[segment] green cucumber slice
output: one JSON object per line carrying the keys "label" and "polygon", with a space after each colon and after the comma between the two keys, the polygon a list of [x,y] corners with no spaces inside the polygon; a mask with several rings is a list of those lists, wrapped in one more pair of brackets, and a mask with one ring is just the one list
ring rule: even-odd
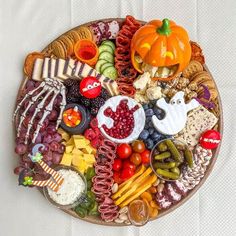
{"label": "green cucumber slice", "polygon": [[100,71],[102,65],[106,63],[107,63],[107,61],[103,59],[99,59],[101,60],[98,60],[95,66],[95,70],[99,72],[100,73],[101,73],[101,69]]}
{"label": "green cucumber slice", "polygon": [[112,66],[113,68],[114,65],[112,63],[108,62],[104,64],[103,64],[100,69],[101,73],[102,74],[105,69]]}
{"label": "green cucumber slice", "polygon": [[103,52],[99,55],[99,59],[103,59],[113,64],[114,64],[114,57],[112,53],[108,52]]}
{"label": "green cucumber slice", "polygon": [[111,67],[108,67],[104,70],[102,74],[107,77],[114,80],[118,77],[117,71],[115,67],[113,66],[109,66]]}
{"label": "green cucumber slice", "polygon": [[115,51],[115,47],[116,48],[114,43],[113,42],[109,40],[104,40],[106,41],[103,41],[101,45],[109,45],[113,50],[114,51]]}
{"label": "green cucumber slice", "polygon": [[98,50],[99,48],[99,54],[101,54],[103,52],[111,52],[109,53],[114,54],[114,51],[112,47],[108,45],[104,45],[106,44],[99,46]]}

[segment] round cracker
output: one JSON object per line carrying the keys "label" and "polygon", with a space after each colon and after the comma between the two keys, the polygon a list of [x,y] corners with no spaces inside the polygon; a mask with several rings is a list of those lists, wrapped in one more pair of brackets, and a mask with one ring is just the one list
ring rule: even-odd
{"label": "round cracker", "polygon": [[193,60],[192,61],[191,60],[189,64],[183,71],[183,75],[184,77],[189,79],[194,75],[199,72],[203,71],[203,67],[201,63],[197,61]]}
{"label": "round cracker", "polygon": [[55,40],[57,41],[52,42],[51,46],[52,50],[52,52],[56,57],[65,59],[67,55],[66,51],[66,47],[65,47],[63,42],[61,41]]}
{"label": "round cracker", "polygon": [[71,56],[73,54],[73,50],[74,46],[72,39],[68,37],[65,35],[61,36],[59,39],[60,42],[61,40],[64,44],[66,48],[67,54],[67,56]]}

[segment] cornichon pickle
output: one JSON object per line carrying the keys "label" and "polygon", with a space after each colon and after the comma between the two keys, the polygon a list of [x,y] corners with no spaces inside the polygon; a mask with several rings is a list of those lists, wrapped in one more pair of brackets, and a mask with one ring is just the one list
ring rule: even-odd
{"label": "cornichon pickle", "polygon": [[164,152],[162,153],[154,156],[155,161],[156,160],[162,160],[171,156],[171,153],[169,152]]}
{"label": "cornichon pickle", "polygon": [[175,145],[172,141],[173,140],[167,139],[169,140],[165,140],[165,142],[168,147],[168,148],[170,151],[174,159],[179,162],[181,161],[181,157],[179,152]]}
{"label": "cornichon pickle", "polygon": [[179,175],[180,175],[180,171],[178,167],[173,167],[175,168],[171,168],[170,171]]}
{"label": "cornichon pickle", "polygon": [[84,218],[87,214],[87,209],[84,208],[80,206],[78,206],[75,208],[75,212],[82,218]]}
{"label": "cornichon pickle", "polygon": [[159,144],[158,147],[159,151],[162,152],[166,151],[167,149],[167,147],[165,143],[163,142]]}
{"label": "cornichon pickle", "polygon": [[174,168],[176,164],[174,163],[176,162],[163,163],[159,162],[155,162],[154,165],[155,170],[156,168],[167,169]]}
{"label": "cornichon pickle", "polygon": [[175,173],[170,172],[162,169],[157,169],[156,171],[158,175],[160,175],[164,177],[164,178],[168,178],[174,180],[175,180],[179,179],[179,175]]}
{"label": "cornichon pickle", "polygon": [[187,148],[184,152],[184,156],[190,168],[194,167],[193,166],[193,157],[192,152],[188,149]]}

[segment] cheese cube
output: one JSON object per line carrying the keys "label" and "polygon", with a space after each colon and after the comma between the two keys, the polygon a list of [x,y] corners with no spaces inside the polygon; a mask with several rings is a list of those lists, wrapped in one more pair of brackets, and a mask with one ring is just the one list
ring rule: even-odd
{"label": "cheese cube", "polygon": [[61,161],[60,164],[68,166],[71,166],[72,159],[73,155],[71,154],[67,154],[66,152],[63,156]]}
{"label": "cheese cube", "polygon": [[84,152],[76,148],[74,148],[72,152],[72,154],[83,155],[84,153]]}
{"label": "cheese cube", "polygon": [[73,154],[72,157],[73,155],[72,164],[74,166],[79,166],[81,161],[83,161],[82,156],[81,155],[77,155]]}
{"label": "cheese cube", "polygon": [[67,145],[65,151],[67,153],[71,153],[74,147],[73,145]]}
{"label": "cheese cube", "polygon": [[76,148],[81,149],[85,148],[89,143],[89,140],[83,139],[76,139],[74,140]]}
{"label": "cheese cube", "polygon": [[67,145],[73,145],[74,146],[75,145],[73,137],[72,137],[68,140]]}
{"label": "cheese cube", "polygon": [[84,154],[84,158],[87,163],[92,164],[95,162],[95,158],[93,154]]}
{"label": "cheese cube", "polygon": [[73,138],[76,139],[84,139],[86,138],[82,135],[73,135]]}

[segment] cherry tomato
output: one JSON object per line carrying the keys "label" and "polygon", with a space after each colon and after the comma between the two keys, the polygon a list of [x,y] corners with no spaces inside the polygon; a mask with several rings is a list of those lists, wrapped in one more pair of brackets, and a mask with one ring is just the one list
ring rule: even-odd
{"label": "cherry tomato", "polygon": [[141,157],[143,165],[144,164],[146,164],[150,162],[150,151],[146,149],[145,151],[141,153]]}
{"label": "cherry tomato", "polygon": [[135,172],[131,169],[127,168],[126,168],[122,170],[121,175],[121,179],[124,181],[130,178],[134,175]]}
{"label": "cherry tomato", "polygon": [[122,160],[118,158],[117,157],[114,161],[113,166],[112,166],[114,171],[118,171],[121,170],[122,166]]}
{"label": "cherry tomato", "polygon": [[121,178],[121,173],[116,171],[114,171],[113,176],[114,182],[115,182],[119,184],[123,182]]}
{"label": "cherry tomato", "polygon": [[145,148],[145,145],[143,141],[139,140],[135,140],[132,144],[133,151],[139,153],[140,153],[144,152]]}
{"label": "cherry tomato", "polygon": [[142,161],[141,156],[139,153],[133,153],[130,158],[130,161],[137,166],[141,164]]}
{"label": "cherry tomato", "polygon": [[118,156],[122,159],[125,159],[129,157],[132,153],[132,149],[130,145],[125,143],[121,144],[117,147],[117,152]]}
{"label": "cherry tomato", "polygon": [[123,169],[130,169],[134,171],[136,170],[136,168],[135,164],[131,163],[130,160],[125,160],[123,163]]}

